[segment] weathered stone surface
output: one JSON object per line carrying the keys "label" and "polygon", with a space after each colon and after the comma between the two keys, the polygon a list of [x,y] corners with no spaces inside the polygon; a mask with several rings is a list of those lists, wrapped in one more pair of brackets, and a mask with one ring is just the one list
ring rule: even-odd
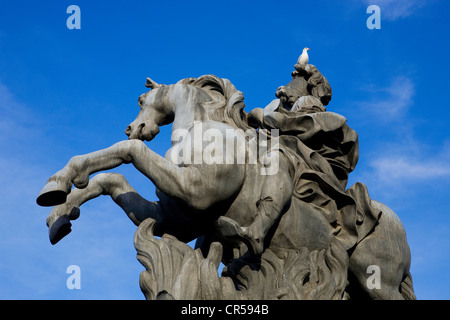
{"label": "weathered stone surface", "polygon": [[[140,277],[140,285],[146,299],[415,299],[410,272],[410,252],[402,224],[393,211],[371,198],[365,185],[359,182],[347,188],[348,177],[357,164],[359,153],[357,133],[348,126],[345,117],[326,110],[331,100],[331,87],[326,78],[303,56],[295,66],[291,82],[277,89],[276,98],[265,109],[255,108],[248,114],[244,111],[243,94],[234,87],[229,80],[210,75],[184,79],[172,85],[161,85],[148,78],[146,85],[150,90],[139,98],[140,113],[126,129],[129,140],[119,142],[108,148],[72,158],[65,167],[50,178],[36,200],[39,205],[55,206],[47,220],[51,242],[55,244],[70,232],[70,221],[78,218],[83,203],[101,195],[109,195],[138,227],[134,240],[138,259],[145,268]],[[116,167],[130,162],[156,185],[159,201],[151,202],[141,197],[119,173],[101,173],[90,179],[91,174]],[[151,150],[141,141],[152,140],[159,132],[159,126],[172,123],[172,146],[163,158]],[[376,287],[368,284],[368,270],[378,270]],[[195,239],[197,243],[195,250],[185,244]],[[217,270],[221,261],[225,267],[220,277]]]}

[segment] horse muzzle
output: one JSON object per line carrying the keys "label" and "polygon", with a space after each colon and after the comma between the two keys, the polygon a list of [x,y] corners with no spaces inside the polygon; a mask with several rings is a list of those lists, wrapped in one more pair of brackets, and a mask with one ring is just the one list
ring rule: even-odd
{"label": "horse muzzle", "polygon": [[151,141],[159,132],[159,126],[153,123],[149,122],[142,122],[137,125],[138,126],[131,124],[126,128],[125,133],[129,138],[130,139],[138,139],[144,141]]}

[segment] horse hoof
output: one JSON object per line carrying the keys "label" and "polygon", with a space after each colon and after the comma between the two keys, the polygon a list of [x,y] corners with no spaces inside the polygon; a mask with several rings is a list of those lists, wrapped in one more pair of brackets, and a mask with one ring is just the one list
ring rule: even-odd
{"label": "horse hoof", "polygon": [[38,205],[46,207],[59,205],[66,202],[67,195],[70,191],[64,191],[65,187],[64,189],[61,185],[62,184],[55,181],[50,181],[43,188],[38,196],[36,201]]}
{"label": "horse hoof", "polygon": [[52,245],[54,245],[71,232],[71,225],[69,218],[66,216],[60,216],[49,228],[49,238]]}

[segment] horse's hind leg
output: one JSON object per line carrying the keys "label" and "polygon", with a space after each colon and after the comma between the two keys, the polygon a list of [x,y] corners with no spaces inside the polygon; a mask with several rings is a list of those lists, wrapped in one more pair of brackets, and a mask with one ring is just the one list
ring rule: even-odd
{"label": "horse's hind leg", "polygon": [[[408,281],[410,262],[411,259],[409,247],[406,239],[406,234],[400,221],[393,211],[379,203],[377,204],[383,212],[379,221],[373,232],[361,241],[356,247],[350,257],[350,272],[354,279],[358,283],[350,283],[350,288],[356,285],[362,294],[371,299],[391,300],[394,299],[400,300],[414,298],[414,293],[408,296],[407,292],[402,292],[405,286],[405,281]],[[358,298],[357,294],[353,299]],[[350,297],[352,300],[352,295],[350,292]]]}
{"label": "horse's hind leg", "polygon": [[78,218],[80,212],[79,207],[86,202],[101,195],[110,195],[113,200],[121,207],[132,221],[137,225],[147,218],[151,217],[157,221],[161,220],[161,211],[157,202],[150,202],[143,198],[133,189],[122,175],[114,173],[100,173],[90,180],[88,186],[83,189],[75,189],[68,195],[67,200],[64,204],[54,207],[47,219],[47,224],[49,228],[50,243],[55,244],[66,235],[70,232],[70,220],[74,220]]}
{"label": "horse's hind leg", "polygon": [[403,263],[398,260],[402,257],[390,255],[388,246],[383,239],[367,238],[358,244],[350,258],[350,271],[351,275],[349,276],[350,284],[350,298],[355,300],[362,299],[389,300],[403,300],[404,298],[401,293],[400,289],[404,274],[403,267]]}

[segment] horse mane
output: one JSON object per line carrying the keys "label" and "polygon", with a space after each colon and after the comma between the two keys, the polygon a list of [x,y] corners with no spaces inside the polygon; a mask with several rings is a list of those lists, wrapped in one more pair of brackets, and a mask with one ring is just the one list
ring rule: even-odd
{"label": "horse mane", "polygon": [[208,107],[204,109],[211,111],[208,115],[210,119],[227,124],[231,126],[245,131],[252,128],[248,125],[247,114],[244,110],[245,105],[244,101],[244,96],[242,92],[236,89],[234,85],[227,79],[220,78],[213,75],[204,75],[197,78],[187,78],[179,81],[177,84],[187,84],[204,90],[211,96],[213,97],[213,101],[207,103]]}

